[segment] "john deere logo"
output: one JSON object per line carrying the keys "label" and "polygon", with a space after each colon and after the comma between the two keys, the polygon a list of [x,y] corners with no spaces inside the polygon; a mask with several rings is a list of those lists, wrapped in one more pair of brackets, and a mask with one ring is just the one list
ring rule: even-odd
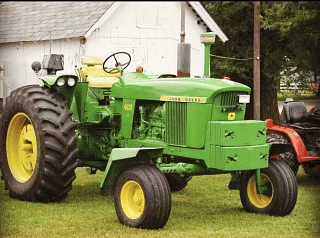
{"label": "john deere logo", "polygon": [[232,112],[228,113],[228,120],[234,120],[235,118],[235,112]]}
{"label": "john deere logo", "polygon": [[161,96],[160,99],[162,101],[167,101],[184,102],[189,102],[202,103],[206,103],[207,101],[207,97],[195,97],[179,96]]}

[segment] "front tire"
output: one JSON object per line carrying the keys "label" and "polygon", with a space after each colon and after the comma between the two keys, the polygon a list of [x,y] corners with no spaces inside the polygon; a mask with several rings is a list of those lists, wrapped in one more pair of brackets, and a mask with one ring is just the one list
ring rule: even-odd
{"label": "front tire", "polygon": [[288,166],[288,165],[281,161],[275,160],[270,160],[268,168],[261,169],[261,183],[264,189],[263,194],[258,194],[256,188],[255,171],[253,170],[245,172],[242,177],[240,185],[240,196],[244,209],[249,212],[268,214],[276,216],[284,216],[291,213],[295,206],[297,198],[297,182],[296,177]]}
{"label": "front tire", "polygon": [[71,113],[68,109],[66,103],[59,98],[55,93],[48,89],[43,87],[33,85],[19,88],[11,93],[7,99],[0,119],[1,123],[0,128],[0,162],[2,173],[6,187],[9,191],[10,196],[21,200],[47,202],[53,202],[60,201],[65,198],[72,187],[72,183],[75,178],[76,158],[77,151],[76,146],[77,136],[75,130],[75,125],[72,120]]}
{"label": "front tire", "polygon": [[155,167],[151,165],[140,165],[126,170],[120,175],[116,183],[114,197],[115,208],[118,218],[121,223],[131,227],[150,229],[155,229],[162,228],[166,223],[169,218],[171,207],[171,194],[169,185],[163,173],[161,172]]}

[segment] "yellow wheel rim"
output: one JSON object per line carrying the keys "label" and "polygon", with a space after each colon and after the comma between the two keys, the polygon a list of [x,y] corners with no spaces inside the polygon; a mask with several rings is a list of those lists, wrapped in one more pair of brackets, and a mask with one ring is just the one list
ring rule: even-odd
{"label": "yellow wheel rim", "polygon": [[250,178],[248,182],[247,191],[248,197],[253,206],[257,207],[258,208],[264,208],[268,206],[271,202],[273,198],[274,192],[274,191],[271,179],[266,175],[265,174],[261,174],[261,185],[265,187],[266,191],[261,194],[257,194],[255,175],[254,175]]}
{"label": "yellow wheel rim", "polygon": [[139,218],[142,214],[144,210],[145,204],[145,200],[144,193],[141,187],[137,182],[130,180],[125,183],[121,190],[120,196],[121,206],[123,211],[127,217],[131,219],[135,219]]}
{"label": "yellow wheel rim", "polygon": [[22,113],[17,113],[11,120],[7,131],[6,146],[7,159],[10,170],[15,179],[20,182],[23,183],[27,182],[32,176],[34,172],[36,166],[37,160],[37,143],[36,134],[32,123],[30,119],[26,114]]}

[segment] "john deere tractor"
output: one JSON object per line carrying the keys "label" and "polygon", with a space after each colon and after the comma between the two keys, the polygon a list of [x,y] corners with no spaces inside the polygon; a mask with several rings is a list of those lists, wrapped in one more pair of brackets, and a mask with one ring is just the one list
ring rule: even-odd
{"label": "john deere tractor", "polygon": [[[136,72],[124,73],[124,69],[131,63],[131,56],[123,51],[108,56],[104,61],[97,57],[84,57],[77,69],[77,75],[48,75],[41,77],[43,86],[29,85],[14,90],[6,100],[0,120],[0,157],[2,175],[10,196],[22,200],[41,202],[54,202],[63,200],[71,189],[77,167],[87,167],[89,174],[95,174],[97,170],[104,171],[104,177],[101,183],[101,194],[114,196],[115,210],[120,222],[128,226],[151,229],[161,228],[167,223],[171,209],[171,191],[178,191],[186,187],[190,179],[194,176],[204,175],[231,174],[229,189],[239,189],[241,201],[245,210],[251,212],[283,216],[290,214],[295,207],[297,196],[297,178],[286,163],[268,158],[271,154],[284,152],[280,144],[273,145],[266,143],[266,122],[257,120],[244,120],[246,104],[250,101],[250,87],[229,80],[210,78],[179,78],[174,75],[146,75],[140,66]],[[210,37],[204,35],[204,44],[210,44]],[[125,61],[119,59],[127,56]]]}

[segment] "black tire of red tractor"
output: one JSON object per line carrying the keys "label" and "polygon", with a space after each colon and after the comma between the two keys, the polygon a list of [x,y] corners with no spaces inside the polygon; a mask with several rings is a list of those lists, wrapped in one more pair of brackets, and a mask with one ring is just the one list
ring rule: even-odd
{"label": "black tire of red tractor", "polygon": [[[299,168],[299,164],[296,158],[296,155],[292,147],[291,150],[281,154],[280,153],[278,159],[284,161],[292,170],[296,176]],[[273,143],[278,144],[276,143],[290,144],[290,143],[287,137],[281,134],[275,133],[271,134],[268,134],[267,137],[267,143]]]}
{"label": "black tire of red tractor", "polygon": [[[158,229],[164,227],[169,218],[171,210],[171,194],[169,185],[163,173],[153,166],[148,164],[144,164],[125,170],[118,178],[115,186],[114,201],[115,208],[119,221],[123,224],[131,227],[147,229]],[[131,219],[125,214],[121,204],[121,198],[120,198],[122,189],[126,182],[131,181],[131,180],[137,182],[141,186],[145,200],[145,203],[142,214],[136,219]]]}
{"label": "black tire of red tractor", "polygon": [[180,177],[179,175],[175,174],[165,174],[166,179],[167,178],[171,191],[171,192],[175,192],[183,190],[188,184],[192,177],[190,176]]}
{"label": "black tire of red tractor", "polygon": [[[9,190],[9,196],[22,200],[37,202],[57,202],[64,199],[72,188],[72,183],[76,177],[75,170],[77,166],[76,157],[78,150],[76,147],[77,135],[75,129],[75,124],[72,120],[71,113],[68,109],[67,104],[49,89],[36,85],[32,85],[19,88],[12,92],[6,101],[3,112],[0,118],[1,123],[0,128],[0,164],[6,188]],[[23,113],[29,117],[33,124],[37,140],[37,162],[32,175],[27,182],[21,182],[17,181],[11,172],[8,163],[6,151],[6,139],[8,127],[12,118],[18,113]]]}
{"label": "black tire of red tractor", "polygon": [[318,177],[316,178],[320,177],[320,161],[311,161],[309,162],[303,163],[302,166],[304,170],[304,172],[308,175],[314,177]]}
{"label": "black tire of red tractor", "polygon": [[282,161],[276,160],[270,160],[268,168],[261,169],[261,173],[269,177],[271,181],[271,185],[269,186],[273,188],[273,194],[270,202],[267,206],[263,207],[258,207],[253,204],[250,200],[248,196],[248,184],[251,177],[255,175],[255,171],[247,171],[243,174],[240,185],[240,195],[241,201],[245,210],[249,212],[257,213],[266,214],[277,216],[285,216],[291,213],[295,206],[297,199],[297,181],[296,177],[291,170],[287,164]]}

